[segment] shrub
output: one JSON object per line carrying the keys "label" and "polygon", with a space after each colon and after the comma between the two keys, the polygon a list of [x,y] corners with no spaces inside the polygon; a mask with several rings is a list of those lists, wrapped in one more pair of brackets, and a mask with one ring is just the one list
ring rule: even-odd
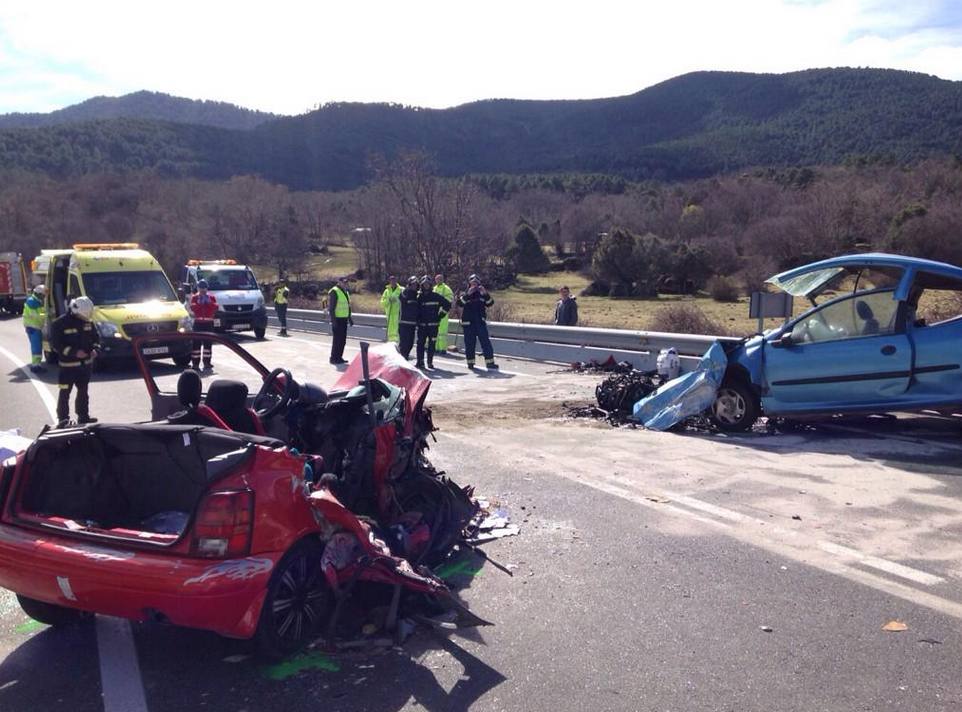
{"label": "shrub", "polygon": [[535,231],[526,223],[521,223],[514,238],[514,243],[508,249],[506,257],[514,266],[518,272],[529,273],[543,273],[548,271],[550,267],[550,262],[539,242]]}
{"label": "shrub", "polygon": [[707,316],[703,311],[693,304],[678,303],[665,306],[657,310],[652,317],[649,326],[649,330],[671,333],[714,335],[728,335],[728,330]]}
{"label": "shrub", "polygon": [[707,283],[707,289],[713,300],[720,302],[738,302],[740,295],[740,291],[738,286],[733,278],[717,275],[710,278]]}

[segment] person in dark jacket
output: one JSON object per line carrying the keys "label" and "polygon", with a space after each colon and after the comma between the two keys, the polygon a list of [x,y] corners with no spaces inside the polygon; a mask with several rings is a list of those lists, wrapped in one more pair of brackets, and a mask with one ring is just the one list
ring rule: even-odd
{"label": "person in dark jacket", "polygon": [[556,305],[554,324],[561,326],[576,326],[578,322],[578,308],[576,298],[572,297],[568,286],[563,286],[560,290],[559,295],[560,297]]}
{"label": "person in dark jacket", "polygon": [[414,276],[410,276],[404,289],[399,296],[400,305],[399,326],[399,352],[407,361],[410,357],[410,353],[415,341],[415,335],[420,309],[418,285],[418,279]]}
{"label": "person in dark jacket", "polygon": [[480,341],[482,352],[488,369],[499,369],[494,360],[494,352],[488,333],[486,322],[486,309],[494,304],[494,300],[481,283],[480,278],[476,275],[471,275],[468,280],[468,290],[457,298],[462,311],[461,320],[464,341],[466,362],[469,368],[475,369],[475,352],[476,342]]}
{"label": "person in dark jacket", "polygon": [[77,391],[75,406],[78,424],[97,422],[95,418],[90,417],[88,388],[92,370],[92,362],[100,346],[99,333],[92,321],[94,303],[87,297],[80,296],[70,301],[67,312],[56,319],[51,326],[51,346],[58,355],[59,367],[58,389],[59,393],[57,408],[58,427],[65,427],[69,421],[69,401],[72,388],[76,385]]}
{"label": "person in dark jacket", "polygon": [[434,285],[429,275],[424,275],[421,280],[421,287],[418,297],[419,309],[417,329],[417,367],[425,369],[425,355],[427,368],[432,369],[439,323],[441,319],[451,308],[451,302],[441,294],[434,291]]}
{"label": "person in dark jacket", "polygon": [[347,277],[340,277],[334,287],[329,291],[328,304],[333,337],[330,358],[330,363],[336,365],[348,363],[343,357],[343,353],[345,346],[348,326],[353,324],[349,293],[347,289]]}

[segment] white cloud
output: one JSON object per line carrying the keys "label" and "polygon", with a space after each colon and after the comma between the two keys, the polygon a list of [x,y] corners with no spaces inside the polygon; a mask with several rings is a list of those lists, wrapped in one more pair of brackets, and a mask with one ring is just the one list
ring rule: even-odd
{"label": "white cloud", "polygon": [[392,101],[425,106],[448,106],[484,97],[581,98],[625,94],[688,71],[707,69],[778,72],[825,66],[882,66],[908,69],[961,79],[962,15],[948,3],[931,0],[910,5],[883,0],[826,0],[822,2],[759,0],[693,0],[671,4],[609,0],[580,1],[494,0],[484,2],[356,0],[352,3],[273,2],[170,1],[149,6],[131,2],[4,0],[0,8],[0,110],[47,110],[82,100],[94,93],[120,94],[144,88],[194,98],[222,100],[278,113],[298,113],[326,101]]}

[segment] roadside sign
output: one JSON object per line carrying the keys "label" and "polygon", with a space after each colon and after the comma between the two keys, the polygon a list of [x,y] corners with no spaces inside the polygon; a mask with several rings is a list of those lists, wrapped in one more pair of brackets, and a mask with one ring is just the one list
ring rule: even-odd
{"label": "roadside sign", "polygon": [[783,292],[776,293],[760,292],[752,292],[750,300],[749,318],[758,318],[758,333],[764,333],[763,318],[780,318],[787,319],[793,315],[793,296]]}

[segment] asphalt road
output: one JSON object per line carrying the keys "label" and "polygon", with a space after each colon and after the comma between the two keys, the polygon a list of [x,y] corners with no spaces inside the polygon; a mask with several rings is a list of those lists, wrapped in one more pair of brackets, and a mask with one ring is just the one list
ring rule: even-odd
{"label": "asphalt road", "polygon": [[[792,433],[728,437],[619,429],[562,418],[561,402],[590,401],[595,377],[553,373],[558,367],[506,360],[500,374],[470,373],[454,358],[444,360],[429,397],[440,432],[430,457],[436,465],[508,509],[522,534],[485,545],[491,557],[513,569],[512,578],[474,558],[459,562],[456,580],[469,607],[496,624],[456,636],[419,631],[401,647],[350,653],[312,652],[285,665],[266,666],[250,656],[249,645],[200,632],[155,625],[132,625],[134,651],[127,651],[94,623],[59,631],[29,622],[10,594],[0,594],[0,710],[122,710],[130,690],[117,692],[117,669],[127,670],[121,680],[141,683],[144,710],[458,710],[953,710],[962,708],[962,680],[957,672],[962,646],[962,476],[960,423],[927,418],[827,422]],[[19,427],[32,436],[50,419],[41,392],[55,395],[51,377],[32,383],[12,360],[26,361],[27,344],[16,322],[0,322],[0,429]],[[292,340],[243,341],[269,367],[284,364],[300,379],[329,385],[336,376],[323,338],[297,334]],[[149,415],[146,392],[135,370],[112,370],[95,377],[91,407],[102,420],[143,420]],[[215,355],[216,375],[240,377],[239,363]],[[177,371],[157,364],[160,382],[172,384]],[[895,619],[907,624],[905,632],[884,632],[881,626]]]}

